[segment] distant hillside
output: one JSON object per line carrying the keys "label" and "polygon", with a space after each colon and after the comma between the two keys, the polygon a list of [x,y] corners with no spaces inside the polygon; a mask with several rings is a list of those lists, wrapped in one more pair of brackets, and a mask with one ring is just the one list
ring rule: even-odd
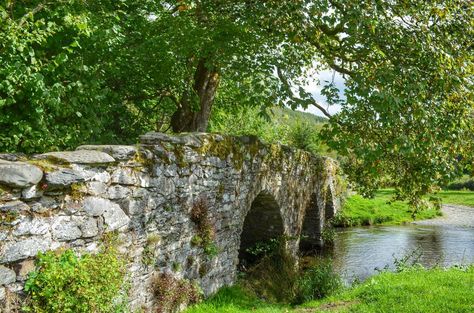
{"label": "distant hillside", "polygon": [[289,108],[283,108],[277,107],[272,109],[272,113],[273,112],[275,116],[276,121],[282,117],[287,117],[291,120],[302,122],[306,122],[310,124],[322,124],[328,122],[328,119],[324,117],[318,116],[308,112],[296,111],[293,110]]}

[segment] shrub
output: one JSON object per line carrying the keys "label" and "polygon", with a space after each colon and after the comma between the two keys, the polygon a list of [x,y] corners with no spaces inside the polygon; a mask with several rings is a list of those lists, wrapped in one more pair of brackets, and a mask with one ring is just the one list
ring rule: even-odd
{"label": "shrub", "polygon": [[125,297],[120,297],[124,276],[125,261],[119,257],[117,250],[111,245],[107,243],[98,254],[84,254],[80,257],[73,251],[69,249],[60,253],[51,251],[39,254],[36,261],[37,269],[30,274],[24,288],[30,299],[29,303],[24,307],[24,311],[41,313],[60,312],[83,313],[98,312],[119,312],[123,311]]}
{"label": "shrub", "polygon": [[163,273],[155,276],[153,283],[153,290],[158,303],[158,313],[173,312],[177,310],[181,307],[199,302],[201,298],[201,293],[198,287],[187,280],[174,278],[171,274]]}
{"label": "shrub", "polygon": [[296,293],[295,289],[298,277],[298,273],[296,265],[295,259],[281,247],[273,252],[262,257],[257,264],[249,269],[246,274],[246,278],[242,282],[243,286],[247,288],[260,298],[272,302],[286,303],[291,302]]}
{"label": "shrub", "polygon": [[302,272],[301,276],[297,279],[296,295],[292,302],[296,304],[323,298],[334,293],[342,287],[342,281],[338,274],[334,270],[331,261],[326,259],[321,260],[309,268]]}

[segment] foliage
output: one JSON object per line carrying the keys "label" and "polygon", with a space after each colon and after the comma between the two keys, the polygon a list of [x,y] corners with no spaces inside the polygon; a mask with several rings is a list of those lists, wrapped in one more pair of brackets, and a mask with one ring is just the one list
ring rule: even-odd
{"label": "foliage", "polygon": [[[364,198],[359,195],[351,195],[345,202],[341,212],[338,212],[331,222],[335,227],[346,227],[366,225],[387,224],[401,224],[413,221],[413,208],[406,202],[393,200],[394,190],[381,190],[376,192],[374,198]],[[423,210],[418,211],[416,215],[417,220],[433,218],[441,214],[437,207],[428,207]]]}
{"label": "foliage", "polygon": [[303,270],[297,282],[297,291],[293,300],[293,303],[299,304],[310,301],[323,298],[333,294],[342,289],[342,281],[338,274],[334,270],[330,260],[322,258],[308,268]]}
{"label": "foliage", "polygon": [[[445,185],[471,167],[473,146],[473,58],[472,49],[474,5],[470,1],[456,0],[371,1],[367,2],[339,0],[254,1],[208,0],[138,1],[80,0],[35,1],[6,1],[0,5],[0,121],[0,150],[29,153],[76,147],[79,143],[133,143],[140,133],[151,130],[168,130],[172,116],[183,118],[173,125],[188,125],[198,112],[204,114],[199,124],[187,130],[205,130],[213,104],[233,116],[234,108],[288,106],[293,109],[315,106],[328,116],[328,112],[305,87],[310,83],[315,84],[330,104],[339,104],[343,111],[331,117],[323,133],[325,142],[346,159],[345,172],[363,195],[371,195],[388,176],[400,198],[408,199],[412,206],[420,207],[422,195],[430,192],[433,185]],[[329,69],[344,76],[345,91],[338,91],[333,81],[319,81],[316,74]],[[308,131],[304,125],[289,142],[308,149],[314,141],[306,142]],[[256,128],[261,121],[250,122],[251,129],[264,133]],[[188,115],[172,114],[186,107]]]}
{"label": "foliage", "polygon": [[105,245],[98,254],[83,254],[79,256],[69,249],[59,253],[50,251],[38,255],[36,263],[37,269],[29,274],[28,279],[25,284],[25,290],[29,296],[30,300],[23,309],[28,312],[85,312],[123,312],[125,303],[120,302],[127,300],[122,298],[124,276],[125,264],[114,247]]}
{"label": "foliage", "polygon": [[465,176],[448,184],[445,188],[449,190],[467,190],[474,191],[474,180],[473,178],[466,175]]}
{"label": "foliage", "polygon": [[258,137],[268,143],[278,143],[305,150],[314,154],[321,154],[328,155],[327,147],[320,141],[319,132],[326,120],[309,113],[294,111],[287,108],[283,108],[273,107],[264,112],[258,107],[237,106],[230,108],[216,106],[210,121],[209,131],[237,135],[253,135]]}
{"label": "foliage", "polygon": [[198,287],[186,280],[182,279],[175,279],[172,275],[163,273],[155,276],[153,283],[153,291],[159,305],[157,313],[175,312],[180,306],[194,304],[200,301],[201,297],[201,293]]}
{"label": "foliage", "polygon": [[259,297],[271,303],[287,303],[298,304],[327,296],[339,290],[342,286],[340,278],[334,271],[331,262],[326,259],[318,259],[298,270],[295,260],[285,249],[286,238],[273,239],[265,243],[259,243],[252,248],[250,252],[259,257],[258,261],[243,274],[240,284]]}
{"label": "foliage", "polygon": [[261,258],[261,257],[270,255],[270,254],[274,253],[280,248],[282,239],[278,238],[273,238],[265,242],[260,241],[251,247],[247,248],[246,251],[247,252],[251,255],[257,258]]}
{"label": "foliage", "polygon": [[407,198],[412,206],[419,207],[422,195],[430,192],[433,185],[444,185],[461,174],[471,163],[473,136],[473,56],[470,42],[474,34],[474,5],[461,0],[445,1],[421,1],[383,1],[367,3],[338,1],[333,17],[342,21],[345,38],[340,37],[332,43],[340,55],[341,65],[347,70],[345,96],[342,106],[342,111],[331,119],[331,125],[325,129],[324,136],[330,146],[346,157],[345,172],[357,185],[359,193],[370,196],[380,185],[382,178],[388,175],[400,198]]}
{"label": "foliage", "polygon": [[284,248],[283,241],[280,241],[279,247],[271,253],[265,255],[254,265],[246,271],[242,284],[260,298],[273,303],[291,303],[295,296],[298,277],[298,273],[296,265],[296,261]]}

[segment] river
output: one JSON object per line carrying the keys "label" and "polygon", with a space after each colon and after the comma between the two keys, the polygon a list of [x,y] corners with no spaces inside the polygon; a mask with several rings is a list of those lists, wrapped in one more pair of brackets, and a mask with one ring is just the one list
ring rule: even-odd
{"label": "river", "polygon": [[407,225],[405,226],[383,226],[359,227],[340,229],[336,232],[333,248],[326,248],[325,252],[332,256],[335,270],[349,283],[355,280],[363,280],[385,268],[395,270],[394,260],[403,258],[404,256],[411,255],[410,262],[415,261],[427,267],[462,265],[474,263],[474,228],[468,227],[421,225]]}

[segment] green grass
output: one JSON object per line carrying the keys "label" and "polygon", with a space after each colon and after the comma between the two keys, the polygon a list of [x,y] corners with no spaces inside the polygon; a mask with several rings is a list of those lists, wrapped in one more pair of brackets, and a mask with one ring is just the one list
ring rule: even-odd
{"label": "green grass", "polygon": [[441,197],[444,204],[456,204],[474,207],[474,192],[472,191],[460,191],[448,190],[444,190],[436,194],[437,196]]}
{"label": "green grass", "polygon": [[[348,198],[345,203],[342,211],[334,220],[335,226],[347,227],[352,226],[389,224],[394,225],[408,223],[413,221],[412,214],[412,210],[407,202],[397,201],[391,201],[393,194],[393,190],[388,189],[381,190],[376,193],[374,198],[370,199],[364,198],[359,195],[354,195]],[[417,213],[416,218],[417,220],[434,218],[439,215],[436,209],[427,209]]]}
{"label": "green grass", "polygon": [[474,266],[466,269],[452,268],[447,270],[438,268],[428,270],[422,269],[409,269],[400,273],[383,273],[371,278],[364,283],[345,290],[338,294],[322,300],[310,302],[298,307],[294,307],[266,303],[249,294],[239,286],[224,288],[208,300],[185,311],[187,313],[282,313],[347,312],[370,313],[381,312],[392,313],[447,313],[451,312],[461,313],[474,312]]}
{"label": "green grass", "polygon": [[[413,222],[412,211],[408,203],[400,201],[391,201],[392,197],[394,193],[393,189],[384,189],[376,192],[375,197],[371,199],[366,199],[359,195],[354,195],[348,198],[345,203],[342,212],[336,217],[334,222],[336,226],[345,227],[367,225],[395,225]],[[470,191],[461,191],[443,190],[433,195],[441,198],[443,204],[456,204],[474,207],[474,192]],[[418,220],[434,218],[439,215],[436,209],[426,209],[417,213],[416,218]]]}
{"label": "green grass", "polygon": [[372,313],[378,312],[395,313],[422,313],[451,312],[461,313],[474,312],[474,265],[466,269],[453,268],[449,269],[434,268],[429,270],[423,269],[410,269],[401,273],[383,273],[373,277],[362,284],[323,301],[306,303],[305,307],[315,308],[317,312],[324,312],[326,308],[331,308],[331,312],[349,312]]}
{"label": "green grass", "polygon": [[236,285],[236,286],[223,288],[215,295],[206,301],[188,309],[184,313],[209,313],[213,312],[220,313],[245,313],[249,312],[256,313],[278,313],[287,312],[290,308],[289,306],[274,304],[270,304],[258,299],[249,292],[240,286]]}

